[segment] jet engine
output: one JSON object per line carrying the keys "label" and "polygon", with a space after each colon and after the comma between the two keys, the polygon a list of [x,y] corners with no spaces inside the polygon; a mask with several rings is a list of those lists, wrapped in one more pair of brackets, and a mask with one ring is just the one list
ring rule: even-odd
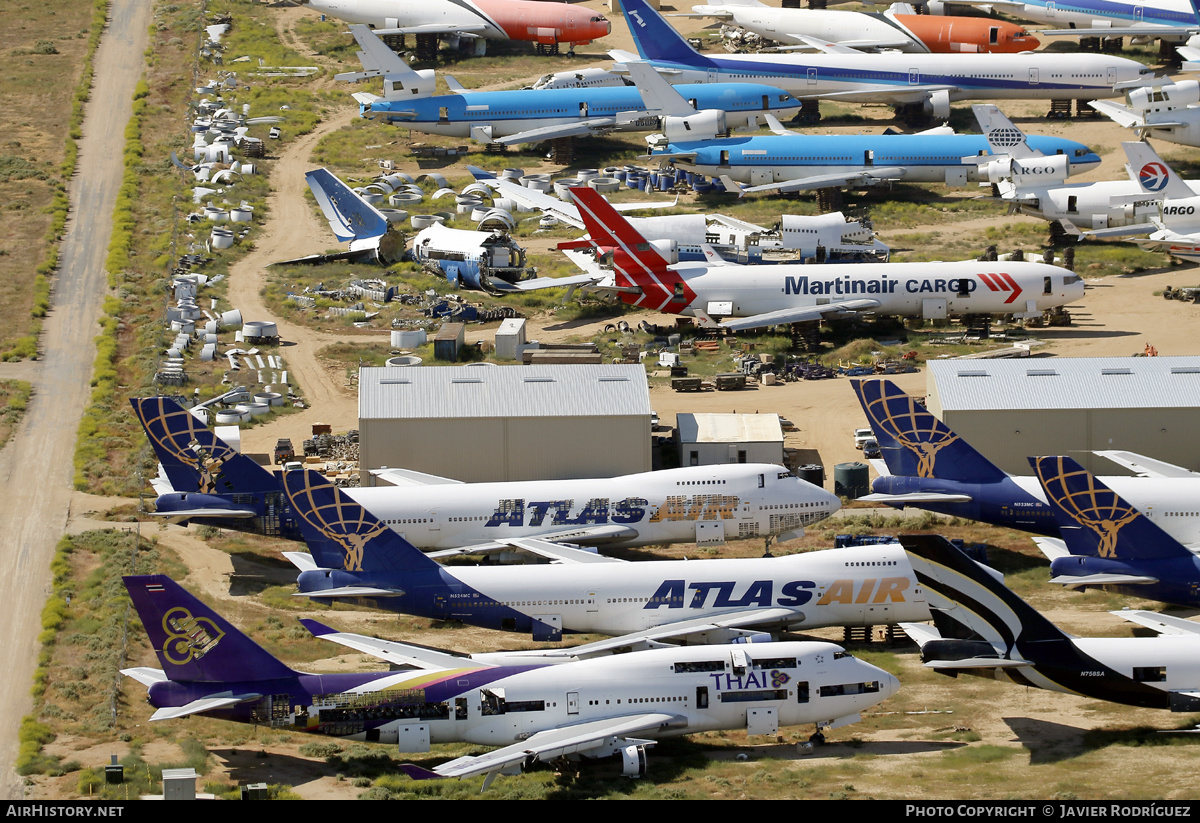
{"label": "jet engine", "polygon": [[1192,80],[1185,80],[1178,83],[1130,90],[1127,97],[1130,108],[1141,113],[1164,111],[1200,103],[1200,81]]}
{"label": "jet engine", "polygon": [[384,82],[384,99],[388,101],[395,101],[432,96],[436,93],[436,84],[435,69],[423,69],[413,72],[418,76],[417,80],[406,84],[399,79],[385,75]]}
{"label": "jet engine", "polygon": [[992,183],[1009,182],[1018,187],[1065,182],[1070,173],[1069,158],[1065,155],[1052,155],[1018,159],[1010,157],[1001,157],[980,164],[980,178]]}
{"label": "jet engine", "polygon": [[630,745],[621,749],[622,771],[622,776],[633,778],[643,778],[647,772],[647,758],[645,745]]}
{"label": "jet engine", "polygon": [[950,107],[949,92],[946,90],[939,90],[930,93],[923,102],[922,106],[924,113],[938,120],[945,120],[949,118],[950,114]]}
{"label": "jet engine", "polygon": [[688,116],[667,116],[660,118],[660,128],[671,143],[680,143],[710,139],[729,131],[725,112],[717,109],[707,109]]}

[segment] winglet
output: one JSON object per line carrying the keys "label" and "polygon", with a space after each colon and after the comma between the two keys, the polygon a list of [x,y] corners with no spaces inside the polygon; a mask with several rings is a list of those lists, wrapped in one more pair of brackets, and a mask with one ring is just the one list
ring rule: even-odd
{"label": "winglet", "polygon": [[337,631],[328,626],[310,618],[301,618],[299,622],[316,638],[320,638],[329,635],[338,633]]}
{"label": "winglet", "polygon": [[444,779],[444,776],[411,763],[398,764],[400,769],[411,778],[415,780],[421,780]]}

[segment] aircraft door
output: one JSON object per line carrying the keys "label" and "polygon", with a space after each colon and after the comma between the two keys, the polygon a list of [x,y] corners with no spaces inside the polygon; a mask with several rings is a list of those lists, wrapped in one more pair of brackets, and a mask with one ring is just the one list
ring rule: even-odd
{"label": "aircraft door", "polygon": [[920,73],[919,69],[913,68],[908,69],[908,81],[910,85],[920,85]]}
{"label": "aircraft door", "polygon": [[557,642],[562,640],[562,618],[560,614],[535,614],[531,616],[534,621],[532,633],[532,640],[542,642]]}
{"label": "aircraft door", "polygon": [[947,317],[947,300],[944,298],[927,298],[922,300],[922,317],[927,320],[936,319],[943,319]]}
{"label": "aircraft door", "polygon": [[578,692],[568,692],[566,696],[567,710],[568,715],[579,713],[579,706],[580,704]]}
{"label": "aircraft door", "polygon": [[697,521],[695,525],[695,541],[697,545],[724,545],[726,538],[724,520],[709,520],[707,521]]}
{"label": "aircraft door", "polygon": [[[1106,84],[1111,86],[1117,83],[1117,71],[1116,67],[1106,67]],[[1141,13],[1141,8],[1139,7],[1137,12]]]}
{"label": "aircraft door", "polygon": [[813,67],[807,68],[807,85],[812,86],[817,85],[818,81],[818,69]]}
{"label": "aircraft door", "polygon": [[1029,78],[1028,76],[1029,85],[1038,85],[1040,82],[1039,68],[1034,67],[1029,68]]}

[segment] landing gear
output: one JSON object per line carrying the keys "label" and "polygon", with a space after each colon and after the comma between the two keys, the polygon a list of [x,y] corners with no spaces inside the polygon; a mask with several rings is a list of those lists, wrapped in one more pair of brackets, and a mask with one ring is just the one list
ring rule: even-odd
{"label": "landing gear", "polygon": [[809,742],[814,746],[821,746],[825,744],[826,739],[822,732],[818,731],[809,737]]}

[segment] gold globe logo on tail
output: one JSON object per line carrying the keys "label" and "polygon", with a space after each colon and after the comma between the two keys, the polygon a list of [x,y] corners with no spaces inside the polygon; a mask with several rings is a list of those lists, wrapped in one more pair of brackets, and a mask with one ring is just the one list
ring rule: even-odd
{"label": "gold globe logo on tail", "polygon": [[[157,398],[153,403],[151,414],[151,404],[142,403],[146,416],[143,422],[148,435],[155,443],[182,463],[193,468],[199,475],[198,491],[202,493],[213,493],[216,489],[216,481],[220,477],[224,463],[236,454],[233,448],[219,441],[209,433],[207,426],[194,415],[183,409],[165,410],[162,398]],[[213,445],[209,447],[202,446],[197,435],[203,432]]]}
{"label": "gold globe logo on tail", "polygon": [[[1061,457],[1039,458],[1036,462],[1036,469],[1050,500],[1078,524],[1093,531],[1099,538],[1098,552],[1100,557],[1108,558],[1115,557],[1119,531],[1141,515],[1138,511],[1124,502],[1114,491],[1098,485],[1094,477],[1081,467],[1067,469]],[[1082,488],[1071,488],[1082,481]]]}
{"label": "gold globe logo on tail", "polygon": [[186,607],[174,607],[163,616],[162,625],[166,638],[162,652],[164,657],[175,665],[183,665],[201,658],[213,649],[225,635],[210,619],[203,617],[194,617]]}
{"label": "gold globe logo on tail", "polygon": [[[288,476],[288,495],[292,502],[294,511],[322,535],[340,546],[343,552],[343,570],[351,572],[363,572],[363,559],[365,546],[374,538],[387,530],[387,526],[369,515],[364,508],[333,490],[331,502],[320,504],[314,497],[313,473],[302,472],[303,489],[292,491],[291,484],[294,480],[294,472]],[[319,488],[333,488],[322,479],[318,484]],[[296,503],[298,498],[303,499],[303,504]]]}
{"label": "gold globe logo on tail", "polygon": [[[914,400],[894,386],[883,381],[871,381],[878,385],[880,396],[866,401],[863,407],[876,428],[885,431],[894,439],[911,452],[917,460],[917,476],[923,478],[933,478],[936,459],[939,452],[959,439],[957,435],[944,426],[931,414],[918,406]],[[868,381],[864,381],[863,389],[864,399]]]}

